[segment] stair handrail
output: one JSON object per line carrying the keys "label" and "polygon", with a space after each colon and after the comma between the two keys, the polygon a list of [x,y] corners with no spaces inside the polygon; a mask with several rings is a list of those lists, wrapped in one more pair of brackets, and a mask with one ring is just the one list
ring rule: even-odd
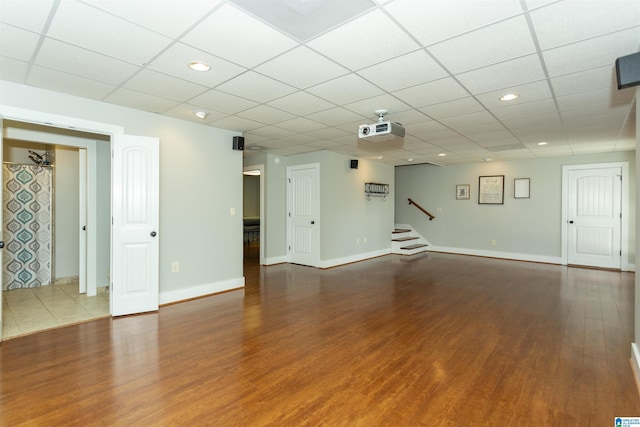
{"label": "stair handrail", "polygon": [[412,205],[412,204],[421,211],[428,216],[430,221],[434,219],[436,217],[423,208],[410,198],[408,198],[409,204]]}

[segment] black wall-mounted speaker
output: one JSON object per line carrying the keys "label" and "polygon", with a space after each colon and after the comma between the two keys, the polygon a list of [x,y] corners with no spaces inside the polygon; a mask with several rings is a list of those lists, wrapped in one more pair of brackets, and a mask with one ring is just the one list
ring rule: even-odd
{"label": "black wall-mounted speaker", "polygon": [[233,150],[244,150],[244,137],[240,136],[234,136],[233,139]]}
{"label": "black wall-mounted speaker", "polygon": [[350,168],[353,169],[357,169],[358,167],[358,160],[354,159],[352,160],[350,160]]}
{"label": "black wall-mounted speaker", "polygon": [[637,53],[617,58],[615,62],[616,66],[616,72],[618,89],[621,89],[633,86],[640,85],[640,52]]}

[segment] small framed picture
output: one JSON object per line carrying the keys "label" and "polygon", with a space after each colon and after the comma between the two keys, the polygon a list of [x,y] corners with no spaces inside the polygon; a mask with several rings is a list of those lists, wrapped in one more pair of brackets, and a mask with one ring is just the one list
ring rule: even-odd
{"label": "small framed picture", "polygon": [[470,199],[470,184],[459,184],[457,185],[456,186],[456,199],[459,200],[466,200]]}
{"label": "small framed picture", "polygon": [[514,178],[514,198],[518,199],[519,198],[530,198],[530,178]]}

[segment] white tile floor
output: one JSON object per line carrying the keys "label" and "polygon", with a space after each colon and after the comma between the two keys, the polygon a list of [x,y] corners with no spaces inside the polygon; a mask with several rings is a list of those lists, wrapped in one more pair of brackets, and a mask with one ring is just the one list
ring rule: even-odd
{"label": "white tile floor", "polygon": [[98,294],[94,297],[88,297],[84,294],[78,294],[78,283],[63,284],[43,286],[37,288],[3,291],[2,324],[2,336],[3,340],[43,330],[86,321],[110,315],[109,310],[109,294],[106,288],[98,288]]}

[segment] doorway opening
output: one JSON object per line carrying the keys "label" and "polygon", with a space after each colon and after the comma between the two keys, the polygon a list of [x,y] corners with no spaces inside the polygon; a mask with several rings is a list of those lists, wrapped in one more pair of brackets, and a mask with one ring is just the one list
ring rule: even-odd
{"label": "doorway opening", "polygon": [[[103,317],[110,316],[108,287],[110,262],[109,214],[110,196],[110,159],[109,136],[10,120],[3,120],[3,161],[13,165],[35,165],[41,156],[53,171],[51,185],[50,208],[41,213],[46,223],[30,223],[14,244],[10,243],[9,227],[15,228],[22,221],[5,214],[2,226],[5,243],[3,268],[2,335],[4,339]],[[106,188],[98,188],[97,193],[104,196],[90,195],[95,201],[92,209],[97,212],[98,256],[94,261],[96,273],[93,296],[88,296],[86,278],[87,271],[86,220],[87,187],[86,164],[83,170],[81,158],[86,152],[86,145],[93,145],[98,149],[97,172]],[[14,261],[10,267],[12,250],[33,267],[39,263],[48,265],[49,271],[42,280],[18,283],[8,286],[9,269],[17,270],[19,264]],[[48,246],[50,259],[43,259],[34,251],[30,258],[26,252],[25,244],[31,247]],[[24,236],[35,235],[47,229],[50,241],[27,242]],[[21,191],[23,200],[28,200],[27,193],[33,190],[33,197],[40,197],[35,192],[40,185],[36,183],[26,183],[29,187]],[[25,211],[21,218],[26,220],[31,216]]]}
{"label": "doorway opening", "polygon": [[243,254],[245,273],[247,268],[257,267],[264,264],[265,243],[264,222],[264,165],[244,166],[243,172]]}

